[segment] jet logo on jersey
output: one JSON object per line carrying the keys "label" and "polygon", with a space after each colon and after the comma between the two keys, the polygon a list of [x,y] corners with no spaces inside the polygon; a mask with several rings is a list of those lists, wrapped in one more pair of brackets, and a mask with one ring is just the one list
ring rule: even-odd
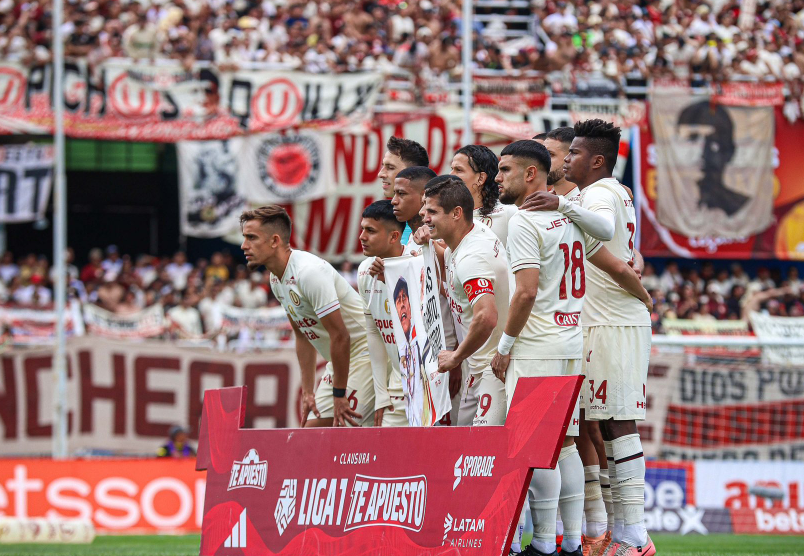
{"label": "jet logo on jersey", "polygon": [[256,449],[250,449],[242,461],[234,461],[232,465],[227,491],[240,488],[252,488],[264,490],[267,479],[267,461],[264,460],[260,461]]}
{"label": "jet logo on jersey", "polygon": [[574,327],[579,325],[580,321],[580,312],[565,313],[563,312],[554,312],[554,320],[557,325],[563,327]]}
{"label": "jet logo on jersey", "polygon": [[493,468],[496,460],[496,456],[466,456],[460,455],[454,466],[454,473],[455,479],[453,485],[453,491],[455,491],[463,477],[491,477],[493,474]]}

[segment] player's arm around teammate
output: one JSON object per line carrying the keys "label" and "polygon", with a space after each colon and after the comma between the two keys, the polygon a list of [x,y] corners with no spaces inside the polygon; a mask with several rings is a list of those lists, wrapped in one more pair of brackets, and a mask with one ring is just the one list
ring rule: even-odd
{"label": "player's arm around teammate", "polygon": [[650,313],[652,312],[653,306],[652,298],[642,284],[639,276],[635,270],[628,264],[616,257],[602,245],[600,249],[588,258],[591,263],[601,270],[605,272],[624,290],[644,303]]}

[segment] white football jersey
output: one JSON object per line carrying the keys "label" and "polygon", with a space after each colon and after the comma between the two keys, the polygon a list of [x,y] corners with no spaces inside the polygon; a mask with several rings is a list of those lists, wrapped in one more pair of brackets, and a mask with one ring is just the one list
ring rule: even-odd
{"label": "white football jersey", "polygon": [[512,347],[511,354],[512,359],[577,359],[582,357],[583,344],[580,318],[586,286],[585,275],[587,271],[586,257],[596,252],[600,247],[600,242],[586,235],[567,217],[556,211],[533,212],[529,211],[519,211],[510,219],[509,230],[508,256],[513,274],[524,269],[538,268],[540,272],[537,296],[527,323]]}
{"label": "white football jersey", "polygon": [[[606,273],[589,264],[587,272],[587,299],[583,309],[583,326],[605,325],[622,326],[651,326],[650,315],[642,302],[624,290]],[[612,239],[602,243],[615,256],[626,262],[633,258],[636,229],[636,215],[633,201],[624,187],[615,178],[607,178],[598,181],[585,188],[581,194],[581,206],[593,212],[608,212],[614,215],[615,231]]]}
{"label": "white football jersey", "polygon": [[289,316],[325,360],[331,361],[329,334],[319,319],[339,309],[350,336],[350,353],[353,360],[359,357],[366,358],[368,355],[363,304],[360,296],[338,272],[326,261],[308,252],[293,249],[282,278],[270,274],[271,289]]}
{"label": "white football jersey", "polygon": [[498,237],[505,247],[507,243],[509,219],[519,210],[515,205],[504,205],[498,201],[496,205],[488,215],[484,216],[480,215],[480,209],[474,209],[473,214],[473,219],[480,222],[490,229]]}
{"label": "white football jersey", "polygon": [[576,185],[565,197],[567,201],[580,204],[581,194],[580,190]]}
{"label": "white football jersey", "polygon": [[361,263],[358,270],[358,291],[364,302],[364,314],[369,316],[382,337],[388,361],[387,372],[387,390],[399,391],[402,389],[401,378],[399,367],[399,353],[394,334],[387,287],[384,283],[376,279],[369,274],[369,269],[375,258],[370,257]]}
{"label": "white football jersey", "polygon": [[463,338],[467,336],[472,320],[474,303],[485,294],[493,294],[497,313],[497,325],[485,344],[466,360],[471,373],[480,373],[490,365],[506,323],[513,276],[510,272],[507,257],[501,241],[491,229],[476,221],[473,228],[461,241],[453,253],[449,247],[444,254],[450,305],[453,316]]}

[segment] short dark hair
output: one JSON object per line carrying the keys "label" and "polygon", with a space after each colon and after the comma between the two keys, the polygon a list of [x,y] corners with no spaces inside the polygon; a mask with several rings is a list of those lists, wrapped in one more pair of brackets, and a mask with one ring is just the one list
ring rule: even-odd
{"label": "short dark hair", "polygon": [[571,127],[559,127],[552,130],[546,134],[546,138],[558,141],[564,144],[569,145],[571,144],[575,136],[575,130]]}
{"label": "short dark hair", "polygon": [[486,178],[481,188],[481,192],[482,205],[480,209],[480,214],[485,217],[492,212],[498,201],[499,197],[499,187],[495,180],[498,170],[498,158],[489,148],[483,145],[466,145],[458,150],[455,154],[462,154],[466,156],[473,171],[486,173]]}
{"label": "short dark hair", "polygon": [[471,222],[473,217],[474,201],[469,190],[461,179],[453,175],[440,175],[429,181],[425,187],[424,193],[425,197],[432,198],[437,198],[439,204],[445,212],[450,212],[457,207],[461,207],[466,221]]}
{"label": "short dark hair", "polygon": [[405,290],[404,291],[406,296],[409,298],[409,294],[407,282],[404,277],[400,277],[397,282],[394,289],[393,296],[393,300],[395,301],[399,295],[401,291]]}
{"label": "short dark hair", "polygon": [[365,208],[362,214],[362,218],[373,219],[384,223],[392,228],[402,232],[406,224],[397,220],[394,214],[391,201],[387,199],[383,199],[372,203]]}
{"label": "short dark hair", "polygon": [[620,128],[609,122],[599,119],[591,119],[575,123],[574,127],[575,137],[585,139],[589,149],[593,155],[602,155],[605,159],[608,172],[612,172],[616,164],[618,155],[621,132]]}
{"label": "short dark hair", "polygon": [[541,144],[533,140],[519,140],[508,145],[501,151],[501,156],[509,155],[514,158],[523,158],[535,163],[544,173],[549,173],[551,168],[551,158],[546,148]]}
{"label": "short dark hair", "polygon": [[537,141],[538,140],[543,140],[547,138],[548,134],[549,133],[543,132],[532,137],[531,140]]}
{"label": "short dark hair", "polygon": [[275,227],[278,234],[284,243],[289,243],[292,229],[292,223],[290,217],[285,209],[278,205],[267,205],[252,210],[244,211],[240,217],[240,223],[241,229],[246,222],[254,220],[260,221],[262,225],[267,225]]}
{"label": "short dark hair", "polygon": [[421,144],[412,140],[392,136],[388,141],[386,145],[387,150],[401,159],[408,167],[415,166],[429,166],[429,157],[427,152]]}
{"label": "short dark hair", "polygon": [[401,170],[396,176],[396,180],[400,178],[409,180],[411,184],[420,189],[423,189],[426,183],[438,175],[433,170],[426,166],[412,166]]}

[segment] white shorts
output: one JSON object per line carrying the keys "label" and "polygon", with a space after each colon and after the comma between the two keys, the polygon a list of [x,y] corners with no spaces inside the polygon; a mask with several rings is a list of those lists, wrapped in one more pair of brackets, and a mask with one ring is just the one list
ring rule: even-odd
{"label": "white shorts", "polygon": [[[346,396],[350,403],[350,408],[362,415],[362,419],[357,422],[362,426],[372,426],[374,421],[374,403],[375,397],[372,371],[369,359],[366,357],[351,361],[346,391]],[[334,418],[334,404],[332,396],[332,382],[333,370],[332,363],[328,362],[323,376],[315,393],[315,399],[316,405],[322,419],[329,418]],[[317,418],[311,411],[308,415],[308,420]]]}
{"label": "white shorts", "polygon": [[[518,379],[525,377],[572,376],[580,375],[581,359],[511,359],[506,373],[505,387],[509,408],[512,400]],[[579,399],[576,400],[566,435],[575,437],[579,435],[580,410]]]}
{"label": "white shorts", "polygon": [[584,344],[584,357],[586,361],[586,376],[582,390],[584,400],[585,418],[589,420],[644,420],[646,413],[646,385],[651,345],[651,328],[647,326],[593,326],[583,330],[589,334]]}
{"label": "white shorts", "polygon": [[459,420],[459,426],[499,426],[504,425],[507,410],[505,384],[494,375],[490,366],[479,373],[469,374],[461,401]]}
{"label": "white shorts", "polygon": [[404,394],[400,391],[396,393],[390,393],[391,406],[384,409],[382,423],[382,427],[406,427],[410,425],[406,414]]}

